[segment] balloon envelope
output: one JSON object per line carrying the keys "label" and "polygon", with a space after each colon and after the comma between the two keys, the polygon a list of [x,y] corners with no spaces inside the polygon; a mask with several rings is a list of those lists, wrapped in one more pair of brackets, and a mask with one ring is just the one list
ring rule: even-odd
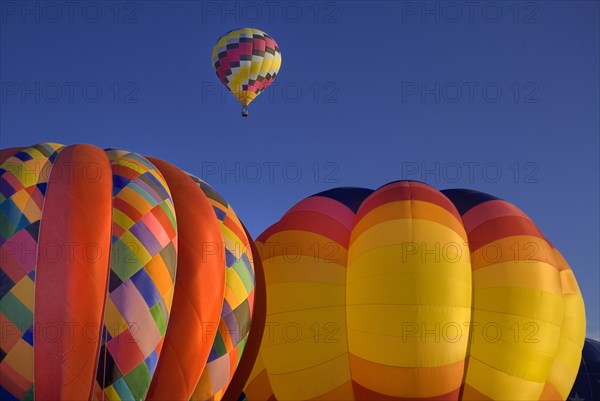
{"label": "balloon envelope", "polygon": [[398,181],[374,190],[359,188],[337,188],[301,200],[257,239],[267,281],[267,317],[260,353],[244,392],[249,400],[511,400],[566,399],[578,371],[585,331],[584,307],[577,283],[566,261],[525,214],[510,203],[487,194],[468,190],[437,190],[420,182]]}
{"label": "balloon envelope", "polygon": [[219,39],[213,49],[212,60],[216,73],[223,85],[227,87],[245,108],[274,81],[281,66],[281,54],[278,46],[274,39],[266,33],[254,28],[243,28],[228,32]]}
{"label": "balloon envelope", "polygon": [[0,400],[42,399],[55,400],[110,399],[114,400],[165,399],[220,399],[235,372],[248,339],[248,330],[252,319],[255,281],[250,238],[229,204],[206,183],[161,160],[118,149],[103,150],[90,145],[64,146],[52,143],[43,143],[31,147],[6,149],[0,153],[0,314],[2,329],[0,344]]}

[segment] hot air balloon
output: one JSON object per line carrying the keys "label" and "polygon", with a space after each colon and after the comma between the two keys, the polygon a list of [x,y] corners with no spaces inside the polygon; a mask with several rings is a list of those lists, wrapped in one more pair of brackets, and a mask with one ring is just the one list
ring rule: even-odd
{"label": "hot air balloon", "polygon": [[267,316],[260,352],[241,399],[262,400],[564,400],[569,393],[578,370],[585,333],[584,305],[574,274],[563,257],[542,234],[528,216],[509,202],[481,192],[460,189],[439,191],[421,182],[397,181],[377,189],[339,188],[312,195],[293,206],[282,218],[260,235],[256,241],[264,268],[267,291]]}
{"label": "hot air balloon", "polygon": [[253,263],[251,238],[227,201],[205,182],[162,160],[119,149],[102,150],[92,145],[65,146],[53,143],[42,143],[34,146],[1,150],[0,157],[0,313],[2,329],[0,348],[0,400],[38,399],[43,400],[190,400],[221,399],[239,365],[254,360],[254,355],[241,355],[252,336],[248,332],[255,308],[255,274],[261,275],[260,263]]}
{"label": "hot air balloon", "polygon": [[582,353],[582,357],[580,366],[575,383],[571,391],[568,401],[590,401],[600,399],[600,341],[589,338],[586,338]]}
{"label": "hot air balloon", "polygon": [[246,117],[248,113],[248,105],[273,82],[281,66],[281,54],[278,46],[274,39],[264,32],[253,28],[243,28],[230,31],[221,37],[213,48],[212,57],[212,62],[217,75],[222,83],[228,88],[242,105],[242,116]]}

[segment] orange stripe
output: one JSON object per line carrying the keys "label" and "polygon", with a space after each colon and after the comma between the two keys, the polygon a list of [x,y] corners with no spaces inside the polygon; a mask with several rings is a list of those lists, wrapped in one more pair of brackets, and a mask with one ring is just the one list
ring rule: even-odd
{"label": "orange stripe", "polygon": [[[267,372],[266,370],[262,370],[247,387],[245,390],[248,400],[254,401],[255,400],[264,400],[268,399],[273,396],[273,392],[270,385]],[[235,398],[223,398],[226,399],[237,399]]]}
{"label": "orange stripe", "polygon": [[[475,270],[499,263],[523,261],[523,268],[526,268],[528,262],[538,261],[550,264],[559,270],[555,262],[554,255],[547,241],[538,237],[528,236],[524,236],[506,237],[498,239],[479,247],[474,252],[471,247],[471,262],[472,270]],[[471,240],[477,241],[477,238],[468,237]]]}
{"label": "orange stripe", "polygon": [[[323,215],[319,213],[309,212],[296,212],[285,215],[277,224],[276,229],[270,232],[270,236],[282,231],[297,230],[313,232],[333,240],[340,244],[347,246],[350,236],[350,231],[342,224],[331,217]],[[268,237],[261,237],[266,240],[262,242],[268,242]]]}
{"label": "orange stripe", "polygon": [[350,400],[354,400],[354,393],[353,384],[351,380],[329,391],[311,399],[311,401],[315,401]]}
{"label": "orange stripe", "polygon": [[437,205],[445,209],[449,212],[459,221],[461,221],[459,214],[452,202],[440,192],[428,185],[416,182],[400,181],[382,187],[369,196],[362,204],[357,214],[357,219],[361,219],[365,215],[377,207],[390,202],[402,200],[419,200],[429,202]]}
{"label": "orange stripe", "polygon": [[[413,392],[421,394],[425,388],[428,393],[438,393],[442,391],[447,391],[448,388],[455,388],[455,390],[441,394],[436,395],[431,398],[414,396],[414,394],[406,394],[407,397],[422,399],[441,399],[435,397],[446,397],[450,394],[458,394],[464,374],[465,360],[446,365],[433,367],[402,367],[385,365],[366,360],[350,353],[349,356],[352,374],[352,378],[358,383],[365,383],[369,381],[375,381],[390,386],[390,381],[393,381],[393,387],[399,389],[408,389]],[[361,398],[357,395],[357,400],[366,398]],[[404,398],[391,398],[389,399],[402,399]]]}
{"label": "orange stripe", "polygon": [[391,220],[401,219],[428,220],[448,227],[467,242],[467,236],[460,220],[455,218],[444,209],[440,209],[437,205],[427,202],[394,201],[380,206],[364,216],[361,220],[356,223],[352,232],[353,243],[357,239],[367,230],[383,222]]}
{"label": "orange stripe", "polygon": [[[197,184],[185,173],[168,163],[156,158],[148,158],[162,173],[172,194],[178,223],[178,247],[177,276],[170,318],[160,356],[146,400],[189,400],[199,380],[216,334],[223,302],[225,283],[224,251],[219,223],[208,199]],[[211,252],[207,252],[206,246],[210,247]]]}
{"label": "orange stripe", "polygon": [[561,395],[550,382],[546,382],[541,395],[540,396],[539,400],[542,401],[563,401],[563,399]]}
{"label": "orange stripe", "polygon": [[446,401],[444,400],[452,401],[459,400],[460,390],[459,388],[449,393],[433,397],[395,397],[382,394],[375,392],[364,387],[353,381],[352,383],[355,396],[355,400],[360,401],[410,401],[420,400],[427,401]]}
{"label": "orange stripe", "polygon": [[[39,237],[39,248],[36,276],[35,309],[35,325],[48,334],[53,327],[65,328],[74,327],[74,336],[63,335],[58,338],[42,335],[37,336],[34,352],[35,399],[85,400],[91,397],[95,379],[100,333],[102,325],[108,279],[112,213],[112,178],[109,160],[102,150],[90,145],[75,145],[64,148],[59,154],[52,168],[44,204]],[[100,252],[93,258],[87,257],[84,246],[91,244]],[[92,164],[98,173],[92,181],[85,176],[86,168]],[[66,251],[67,244],[74,244],[72,253]],[[56,253],[56,249],[62,249],[62,254]]]}
{"label": "orange stripe", "polygon": [[348,251],[346,247],[332,240],[330,241],[316,233],[303,231],[283,231],[270,237],[266,243],[259,243],[259,249],[261,258],[264,264],[275,262],[271,261],[267,262],[267,260],[279,256],[284,256],[286,261],[294,262],[297,255],[312,257],[315,263],[322,261],[344,265],[347,263]]}
{"label": "orange stripe", "polygon": [[[571,269],[568,263],[560,251],[559,252],[556,248],[552,247],[553,251],[554,259],[555,260],[557,269],[561,271],[566,270],[571,270]],[[552,246],[551,244],[548,245]]]}

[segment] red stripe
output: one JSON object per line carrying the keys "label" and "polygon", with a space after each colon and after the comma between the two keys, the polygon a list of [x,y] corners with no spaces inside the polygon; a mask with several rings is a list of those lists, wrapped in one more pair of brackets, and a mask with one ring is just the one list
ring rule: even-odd
{"label": "red stripe", "polygon": [[509,202],[502,200],[491,200],[493,201],[488,201],[475,206],[466,212],[462,217],[463,224],[467,232],[471,231],[481,224],[491,219],[506,216],[520,216],[524,218],[529,218],[521,210]]}
{"label": "red stripe", "polygon": [[282,231],[295,230],[306,231],[318,234],[330,239],[347,248],[349,243],[350,235],[350,231],[342,224],[333,218],[323,214],[312,212],[299,211],[290,214],[286,214],[276,225],[272,226],[259,237],[258,241],[266,242],[270,236]]}
{"label": "red stripe", "polygon": [[249,243],[248,238],[245,234],[229,215],[227,215],[224,220],[223,223],[226,227],[230,229],[237,238],[243,242],[239,245],[243,245],[246,249],[247,248],[249,247]]}
{"label": "red stripe", "polygon": [[470,245],[471,252],[489,243],[502,238],[513,236],[533,236],[545,239],[541,232],[533,222],[529,218],[525,218],[518,216],[506,216],[489,220],[467,233]]}
{"label": "red stripe", "polygon": [[114,208],[122,212],[130,218],[134,222],[142,218],[142,214],[130,204],[126,202],[126,201],[119,197],[115,197],[114,202]]}
{"label": "red stripe", "polygon": [[[90,145],[74,145],[63,149],[59,154],[52,169],[45,200],[40,228],[35,296],[35,332],[34,363],[35,397],[42,400],[85,400],[91,397],[95,379],[95,372],[98,356],[100,330],[102,326],[108,275],[112,212],[112,181],[110,162],[102,150]],[[91,180],[86,178],[85,168],[93,163],[99,173]],[[100,253],[91,254],[84,252],[89,244]]]}

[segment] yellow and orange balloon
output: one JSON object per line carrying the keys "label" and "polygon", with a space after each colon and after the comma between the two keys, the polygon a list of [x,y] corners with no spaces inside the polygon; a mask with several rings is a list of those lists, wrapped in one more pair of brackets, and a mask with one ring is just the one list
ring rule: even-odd
{"label": "yellow and orange balloon", "polygon": [[[248,375],[257,350],[249,331],[254,311],[263,312],[264,297],[256,294],[255,283],[261,280],[260,262],[252,259],[252,240],[229,204],[206,183],[161,160],[118,149],[103,150],[91,145],[64,146],[53,143],[42,143],[31,147],[5,149],[0,152],[0,314],[2,329],[0,344],[0,399],[5,400],[203,400],[223,398],[238,367]],[[237,378],[239,389],[230,389],[238,394],[244,381]]]}
{"label": "yellow and orange balloon", "polygon": [[480,192],[465,190],[440,191],[420,182],[401,181],[390,183],[375,191],[358,188],[338,188],[309,197],[296,204],[276,223],[270,227],[256,240],[265,272],[267,295],[267,318],[260,352],[244,392],[248,400],[566,400],[577,373],[585,334],[584,305],[576,280],[566,261],[525,214],[511,203]]}

